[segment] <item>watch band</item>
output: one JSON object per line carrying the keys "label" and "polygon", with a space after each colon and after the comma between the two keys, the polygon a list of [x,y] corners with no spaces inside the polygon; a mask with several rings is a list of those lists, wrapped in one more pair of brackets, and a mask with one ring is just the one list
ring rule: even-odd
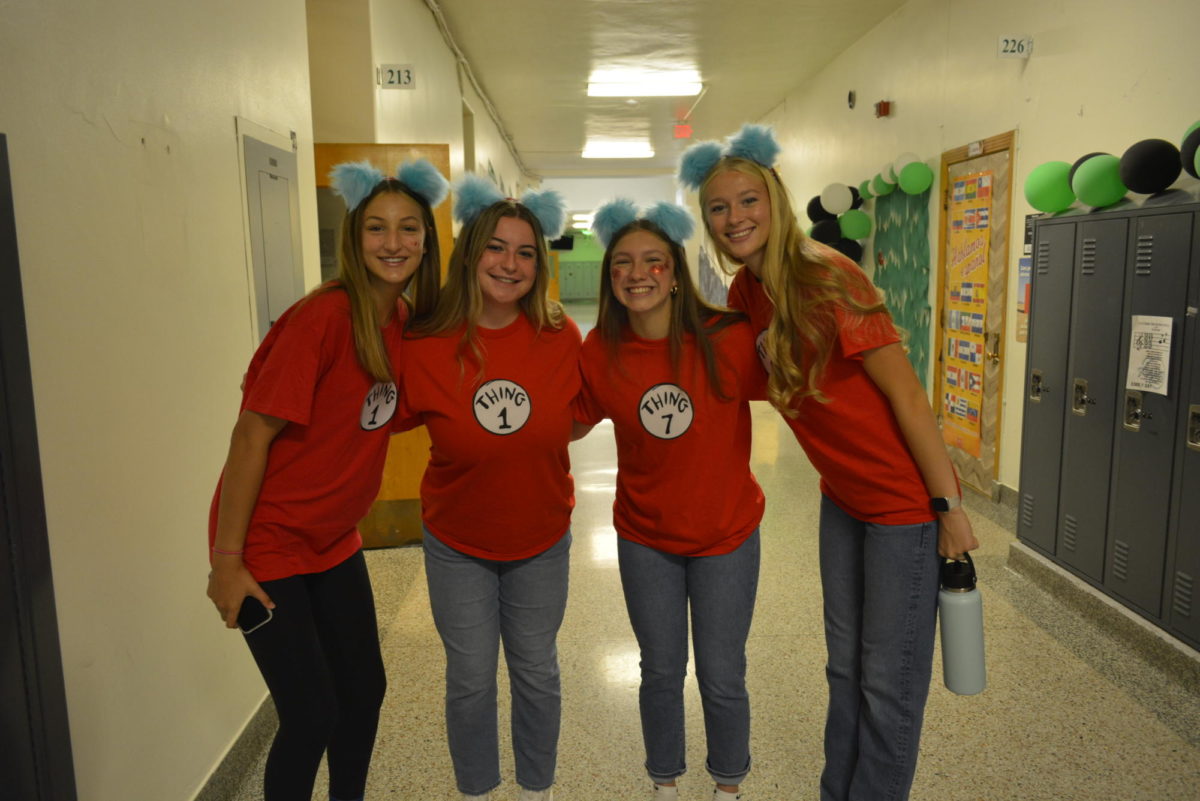
{"label": "watch band", "polygon": [[930,500],[933,511],[938,512],[947,512],[960,506],[962,501],[961,496],[954,496],[952,497],[932,497]]}

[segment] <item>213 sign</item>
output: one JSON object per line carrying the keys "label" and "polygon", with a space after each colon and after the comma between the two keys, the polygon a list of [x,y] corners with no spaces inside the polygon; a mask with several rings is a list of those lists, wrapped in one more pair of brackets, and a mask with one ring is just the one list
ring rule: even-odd
{"label": "213 sign", "polygon": [[415,70],[411,64],[381,64],[378,70],[378,83],[385,89],[415,89]]}

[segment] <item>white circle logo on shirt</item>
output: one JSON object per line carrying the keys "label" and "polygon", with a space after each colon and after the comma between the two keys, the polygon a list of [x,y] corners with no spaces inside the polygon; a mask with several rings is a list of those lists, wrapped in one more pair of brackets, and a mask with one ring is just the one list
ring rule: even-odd
{"label": "white circle logo on shirt", "polygon": [[647,432],[660,439],[673,439],[679,437],[689,429],[694,416],[694,409],[691,398],[686,391],[677,385],[666,383],[653,386],[644,393],[639,403],[639,414],[641,422]]}
{"label": "white circle logo on shirt", "polygon": [[755,345],[758,356],[765,370],[770,374],[771,366],[771,361],[766,348],[767,329],[763,329],[756,338]]}
{"label": "white circle logo on shirt", "polygon": [[395,384],[391,382],[377,382],[368,393],[364,401],[360,415],[360,428],[369,431],[379,429],[390,422],[395,412],[397,403],[397,390]]}
{"label": "white circle logo on shirt", "polygon": [[527,391],[517,383],[503,379],[495,379],[484,384],[476,391],[473,401],[473,411],[476,419],[482,427],[492,433],[500,435],[508,435],[521,429],[529,419],[531,411],[531,402]]}

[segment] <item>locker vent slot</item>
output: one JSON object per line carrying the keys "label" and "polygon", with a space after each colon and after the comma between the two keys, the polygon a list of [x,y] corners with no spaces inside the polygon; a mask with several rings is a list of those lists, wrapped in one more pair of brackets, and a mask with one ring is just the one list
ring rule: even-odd
{"label": "locker vent slot", "polygon": [[1118,539],[1115,542],[1112,567],[1114,576],[1121,581],[1128,581],[1129,556],[1129,544]]}
{"label": "locker vent slot", "polygon": [[1084,238],[1082,243],[1081,262],[1081,273],[1085,275],[1091,275],[1095,273],[1096,257],[1096,244],[1097,240],[1094,238]]}
{"label": "locker vent slot", "polygon": [[1177,571],[1173,595],[1173,611],[1180,616],[1190,618],[1192,611],[1192,603],[1194,580],[1192,576],[1181,571]]}
{"label": "locker vent slot", "polygon": [[1066,550],[1075,552],[1077,543],[1077,534],[1078,524],[1076,518],[1069,514],[1064,516],[1064,521],[1062,531],[1063,546]]}
{"label": "locker vent slot", "polygon": [[1150,275],[1151,271],[1153,252],[1154,238],[1154,234],[1142,234],[1138,236],[1137,245],[1137,250],[1135,262],[1135,273],[1138,275]]}
{"label": "locker vent slot", "polygon": [[1042,241],[1038,243],[1036,262],[1036,270],[1038,274],[1046,274],[1049,270],[1050,242]]}
{"label": "locker vent slot", "polygon": [[1034,508],[1035,502],[1033,496],[1028,494],[1022,494],[1020,515],[1022,525],[1028,528],[1033,526],[1034,520]]}

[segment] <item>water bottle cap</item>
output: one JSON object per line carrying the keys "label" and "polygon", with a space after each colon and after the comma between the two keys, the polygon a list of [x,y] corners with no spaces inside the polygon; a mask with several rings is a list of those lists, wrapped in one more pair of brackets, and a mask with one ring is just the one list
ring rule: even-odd
{"label": "water bottle cap", "polygon": [[975,589],[977,580],[975,568],[969,553],[966,553],[966,561],[946,560],[941,567],[941,583],[943,588],[952,591],[969,591]]}

